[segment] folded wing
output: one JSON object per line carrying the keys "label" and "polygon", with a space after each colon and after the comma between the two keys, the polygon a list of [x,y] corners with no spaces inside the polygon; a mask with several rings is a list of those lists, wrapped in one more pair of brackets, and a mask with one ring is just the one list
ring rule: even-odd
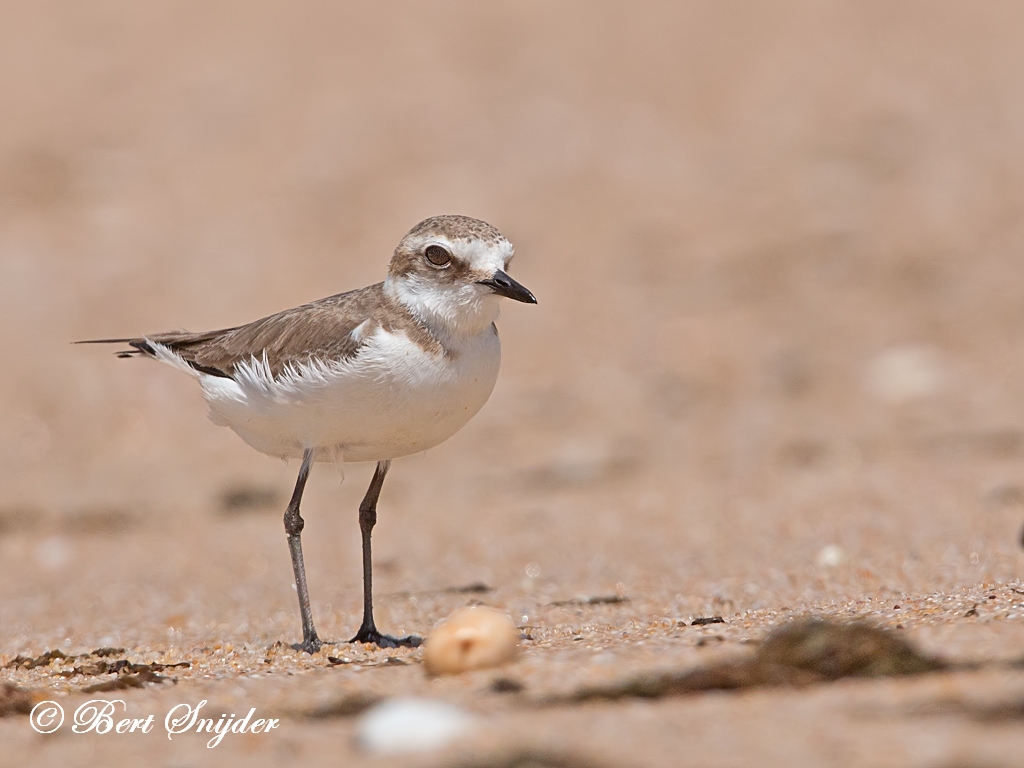
{"label": "folded wing", "polygon": [[162,345],[177,355],[195,370],[211,375],[233,379],[237,365],[256,359],[266,359],[274,378],[290,366],[300,365],[314,359],[343,360],[355,355],[369,333],[377,326],[383,301],[382,283],[365,288],[333,296],[280,312],[242,326],[206,332],[171,331],[134,338],[90,340],[78,343],[123,343],[133,348],[116,352],[119,357],[156,356],[155,344]]}

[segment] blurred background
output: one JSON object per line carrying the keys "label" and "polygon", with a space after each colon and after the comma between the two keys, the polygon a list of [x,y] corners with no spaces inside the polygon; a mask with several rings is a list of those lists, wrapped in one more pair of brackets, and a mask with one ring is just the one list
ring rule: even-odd
{"label": "blurred background", "polygon": [[[280,515],[298,470],[250,450],[228,430],[211,425],[195,382],[162,365],[114,359],[105,348],[69,346],[72,340],[229,326],[383,278],[393,246],[418,220],[459,212],[492,222],[517,245],[514,275],[538,295],[539,306],[506,305],[501,322],[503,370],[489,404],[459,435],[425,455],[397,461],[385,487],[375,537],[382,627],[423,632],[448,608],[399,594],[484,581],[494,600],[527,621],[552,599],[618,593],[634,600],[606,620],[793,607],[898,593],[950,590],[1018,578],[1024,503],[1024,260],[1024,9],[1017,3],[517,3],[5,3],[0,11],[0,577],[0,652],[73,645],[294,639],[298,624]],[[321,636],[341,635],[358,625],[359,555],[356,509],[372,468],[316,466],[305,501],[307,564]]]}

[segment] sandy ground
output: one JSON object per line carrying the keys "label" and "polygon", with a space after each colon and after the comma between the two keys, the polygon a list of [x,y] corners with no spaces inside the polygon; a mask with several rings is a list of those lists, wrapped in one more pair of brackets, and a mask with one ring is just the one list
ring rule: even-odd
{"label": "sandy ground", "polygon": [[[131,662],[191,663],[159,673],[177,681],[91,696],[80,688],[112,676],[60,676],[83,661],[0,670],[0,678],[74,707],[93,696],[122,697],[132,716],[162,715],[181,702],[283,718],[276,732],[230,737],[212,751],[198,735],[34,733],[23,714],[0,719],[0,765],[225,765],[229,764],[677,766],[1012,766],[1024,755],[1024,583],[1024,352],[1024,79],[1020,4],[783,4],[407,3],[375,7],[109,3],[5,3],[0,19],[0,529],[0,664],[55,648],[72,655],[117,646]],[[297,468],[261,456],[209,421],[193,381],[159,365],[115,360],[103,349],[68,346],[73,339],[234,325],[295,304],[380,280],[395,242],[418,220],[448,211],[495,223],[518,247],[514,275],[538,295],[539,306],[508,305],[501,320],[503,371],[489,404],[459,435],[425,455],[396,461],[384,489],[376,535],[378,622],[386,631],[426,633],[454,609],[476,601],[507,611],[527,635],[520,659],[505,669],[429,680],[415,652],[337,646],[311,658],[274,644],[299,639],[297,610],[280,516]],[[589,684],[745,655],[789,616],[863,617],[964,668],[918,677],[554,706],[545,700]],[[305,499],[307,573],[321,636],[346,639],[358,626],[359,557],[356,509],[371,468],[316,466]],[[389,760],[359,749],[342,701],[404,695],[443,699],[475,715],[472,732],[445,750]],[[518,682],[520,692],[494,692],[498,676]],[[561,601],[613,596],[621,602],[552,605]]]}

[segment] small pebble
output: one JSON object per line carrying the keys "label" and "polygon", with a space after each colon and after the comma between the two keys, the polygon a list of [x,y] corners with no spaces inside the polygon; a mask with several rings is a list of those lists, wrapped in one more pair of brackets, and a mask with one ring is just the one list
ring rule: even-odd
{"label": "small pebble", "polygon": [[518,652],[519,631],[507,616],[495,610],[484,607],[472,607],[456,611],[427,638],[423,658],[426,670],[430,675],[456,674],[469,670],[498,666],[512,660]]}
{"label": "small pebble", "polygon": [[845,554],[843,550],[839,545],[831,544],[822,548],[815,556],[815,565],[821,568],[827,568],[836,567],[842,564],[845,560]]}
{"label": "small pebble", "polygon": [[67,541],[59,536],[52,536],[42,540],[35,548],[34,555],[36,562],[43,570],[50,571],[58,570],[67,564],[71,554],[71,550]]}
{"label": "small pebble", "polygon": [[947,377],[945,362],[937,349],[923,345],[903,345],[888,349],[880,353],[870,362],[866,374],[865,386],[870,394],[891,405],[900,405],[932,396],[941,390]]}
{"label": "small pebble", "polygon": [[396,698],[384,702],[372,708],[359,718],[356,728],[357,743],[365,750],[380,755],[408,754],[438,749],[447,745],[469,731],[474,719],[463,710],[439,701],[413,698]]}

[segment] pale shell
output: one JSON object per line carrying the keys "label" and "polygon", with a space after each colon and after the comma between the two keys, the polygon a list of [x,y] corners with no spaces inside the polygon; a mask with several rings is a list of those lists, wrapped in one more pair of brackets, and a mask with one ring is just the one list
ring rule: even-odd
{"label": "pale shell", "polygon": [[424,650],[423,660],[428,674],[434,675],[455,674],[470,670],[497,666],[512,660],[518,653],[519,631],[508,617],[499,611],[484,607],[469,607],[455,612],[428,637]]}

